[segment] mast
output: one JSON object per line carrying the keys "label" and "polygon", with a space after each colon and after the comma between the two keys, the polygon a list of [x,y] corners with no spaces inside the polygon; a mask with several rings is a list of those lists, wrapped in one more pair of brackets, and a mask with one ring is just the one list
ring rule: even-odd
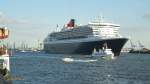
{"label": "mast", "polygon": [[131,49],[135,49],[136,45],[132,43],[132,41],[130,39]]}

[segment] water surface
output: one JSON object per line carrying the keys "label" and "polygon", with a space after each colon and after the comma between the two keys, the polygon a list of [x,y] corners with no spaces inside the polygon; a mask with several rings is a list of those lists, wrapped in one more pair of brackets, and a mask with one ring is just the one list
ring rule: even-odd
{"label": "water surface", "polygon": [[[14,77],[13,84],[150,84],[150,55],[146,54],[123,54],[115,59],[113,60],[108,60],[92,58],[85,57],[77,55],[70,55],[52,54],[48,54],[37,52],[28,52],[24,53],[16,53],[12,56],[10,60],[11,62],[11,73]],[[66,62],[62,60],[65,58],[70,58],[74,60],[70,62]],[[91,60],[96,60],[94,61],[89,61]]]}

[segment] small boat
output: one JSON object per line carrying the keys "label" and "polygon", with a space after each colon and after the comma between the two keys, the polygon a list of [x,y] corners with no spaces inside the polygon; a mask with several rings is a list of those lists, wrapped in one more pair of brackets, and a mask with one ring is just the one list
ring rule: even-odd
{"label": "small boat", "polygon": [[97,52],[94,48],[94,51],[92,55],[92,57],[101,57],[105,59],[113,59],[114,57],[114,55],[112,51],[110,50],[112,49],[103,49],[105,50],[102,49]]}
{"label": "small boat", "polygon": [[114,57],[114,52],[113,54],[112,49],[108,48],[107,49],[107,44],[103,44],[106,46],[102,48],[104,49],[99,49],[98,51],[94,48],[92,55],[92,57],[101,57],[105,59],[113,59]]}
{"label": "small boat", "polygon": [[105,59],[114,59],[114,52],[113,54],[112,49],[106,49],[104,50],[105,56],[102,57]]}
{"label": "small boat", "polygon": [[101,57],[99,56],[104,56],[105,54],[104,50],[100,49],[99,50],[98,52],[94,47],[94,49],[92,55],[92,56],[96,56]]}

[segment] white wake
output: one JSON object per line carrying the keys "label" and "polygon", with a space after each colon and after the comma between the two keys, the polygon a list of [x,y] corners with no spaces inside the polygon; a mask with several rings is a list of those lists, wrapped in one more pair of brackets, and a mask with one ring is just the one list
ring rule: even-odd
{"label": "white wake", "polygon": [[67,62],[96,62],[97,60],[98,59],[91,60],[93,59],[89,60],[85,60],[79,59],[67,58],[63,58],[62,61]]}

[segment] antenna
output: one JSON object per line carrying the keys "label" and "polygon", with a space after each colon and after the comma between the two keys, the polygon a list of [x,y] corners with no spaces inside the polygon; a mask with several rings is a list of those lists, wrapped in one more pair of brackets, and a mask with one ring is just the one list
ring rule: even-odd
{"label": "antenna", "polygon": [[98,17],[98,21],[101,22],[103,22],[103,17],[104,19],[103,14],[100,14]]}

